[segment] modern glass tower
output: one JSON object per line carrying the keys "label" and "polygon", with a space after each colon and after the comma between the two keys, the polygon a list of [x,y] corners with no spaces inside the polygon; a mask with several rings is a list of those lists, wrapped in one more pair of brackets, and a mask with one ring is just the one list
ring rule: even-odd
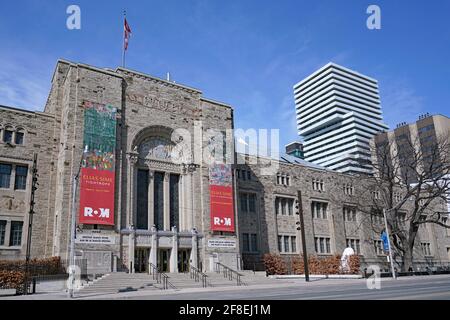
{"label": "modern glass tower", "polygon": [[343,173],[363,173],[368,174],[372,173],[370,145],[370,141],[377,133],[388,129],[387,125],[383,123],[378,86],[377,80],[330,62],[323,67],[295,85],[294,89],[299,135],[303,137],[304,143],[305,160]]}

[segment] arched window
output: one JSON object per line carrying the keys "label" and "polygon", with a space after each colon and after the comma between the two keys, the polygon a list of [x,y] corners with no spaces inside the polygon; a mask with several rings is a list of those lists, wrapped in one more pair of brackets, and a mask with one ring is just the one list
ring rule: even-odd
{"label": "arched window", "polygon": [[14,143],[17,145],[23,145],[24,143],[24,130],[22,129],[18,129],[17,131],[16,129]]}
{"label": "arched window", "polygon": [[13,129],[10,127],[5,127],[5,129],[3,135],[3,142],[8,143],[12,143],[13,141]]}

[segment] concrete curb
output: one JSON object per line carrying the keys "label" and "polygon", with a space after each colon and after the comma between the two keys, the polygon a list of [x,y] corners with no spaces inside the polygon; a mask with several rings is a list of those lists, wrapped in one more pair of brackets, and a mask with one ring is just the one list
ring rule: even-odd
{"label": "concrete curb", "polygon": [[[364,277],[361,275],[310,275],[311,280],[312,279],[361,279]],[[306,277],[303,275],[272,275],[268,277],[274,279],[303,279]]]}

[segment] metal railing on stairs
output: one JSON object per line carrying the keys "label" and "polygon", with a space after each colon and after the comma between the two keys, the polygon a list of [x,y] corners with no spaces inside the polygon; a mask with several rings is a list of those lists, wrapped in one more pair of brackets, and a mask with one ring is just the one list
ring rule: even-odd
{"label": "metal railing on stairs", "polygon": [[232,269],[227,266],[223,265],[222,263],[216,262],[215,265],[215,270],[218,274],[223,273],[225,279],[226,278],[227,278],[231,281],[236,280],[237,285],[240,286],[245,285],[244,281],[243,283],[241,279],[243,275]]}
{"label": "metal railing on stairs", "polygon": [[197,282],[199,282],[201,277],[201,279],[203,288],[205,288],[209,286],[208,279],[207,281],[208,276],[202,272],[197,268],[191,265],[190,266],[189,271],[191,279],[193,279]]}
{"label": "metal railing on stairs", "polygon": [[158,267],[151,263],[149,263],[149,272],[152,276],[154,281],[155,280],[156,280],[158,284],[162,284],[163,289],[165,290],[169,288],[176,289],[176,288],[169,280],[169,276],[166,275],[166,274],[159,271]]}

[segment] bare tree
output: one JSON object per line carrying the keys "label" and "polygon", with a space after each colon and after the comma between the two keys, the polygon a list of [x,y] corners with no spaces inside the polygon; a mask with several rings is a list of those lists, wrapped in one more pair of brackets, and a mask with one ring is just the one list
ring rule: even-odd
{"label": "bare tree", "polygon": [[370,220],[370,224],[375,232],[380,232],[383,227],[374,222],[383,218],[383,210],[386,210],[387,222],[391,237],[391,243],[397,258],[400,258],[401,271],[407,271],[413,268],[414,257],[413,252],[420,225],[435,224],[445,228],[450,228],[444,217],[448,217],[448,209],[447,205],[450,201],[450,149],[449,136],[428,139],[426,143],[418,138],[412,141],[407,134],[392,141],[374,142],[372,147],[373,155],[374,176],[366,176],[366,195],[361,196],[360,210],[364,213],[364,217]]}

